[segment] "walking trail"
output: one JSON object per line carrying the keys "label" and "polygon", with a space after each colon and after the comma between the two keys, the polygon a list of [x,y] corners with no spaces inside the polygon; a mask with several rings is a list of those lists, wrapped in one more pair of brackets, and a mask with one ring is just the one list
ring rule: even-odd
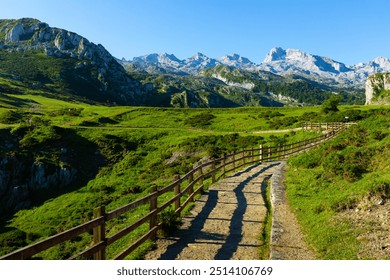
{"label": "walking trail", "polygon": [[195,205],[190,214],[183,218],[181,227],[170,236],[156,241],[156,249],[146,254],[145,259],[154,260],[158,259],[165,260],[253,260],[259,259],[259,249],[262,244],[259,239],[263,230],[267,209],[264,201],[265,191],[269,179],[279,165],[278,161],[251,166],[226,178],[211,186],[206,194],[196,201]]}

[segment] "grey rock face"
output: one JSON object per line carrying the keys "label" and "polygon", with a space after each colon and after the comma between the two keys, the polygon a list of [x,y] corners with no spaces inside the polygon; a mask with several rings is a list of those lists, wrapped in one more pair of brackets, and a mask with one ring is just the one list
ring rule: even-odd
{"label": "grey rock face", "polygon": [[[90,72],[89,77],[76,77],[76,79],[83,80],[90,80],[96,90],[94,94],[97,100],[113,102],[125,105],[130,105],[135,103],[135,95],[142,95],[146,92],[142,87],[139,82],[131,78],[125,70],[107,50],[101,45],[90,42],[85,38],[73,32],[58,28],[51,27],[47,24],[34,19],[25,18],[18,20],[0,20],[0,40],[0,48],[12,52],[37,51],[42,52],[48,56],[52,56],[62,58],[72,58],[81,60],[82,65],[88,66],[97,70]],[[84,93],[80,92],[81,96]]]}
{"label": "grey rock face", "polygon": [[379,73],[369,76],[365,84],[366,105],[378,103],[385,104],[389,104],[389,100],[374,101],[373,103],[373,99],[383,90],[390,90],[390,73]]}
{"label": "grey rock face", "polygon": [[77,177],[77,171],[73,168],[56,166],[38,162],[36,163],[32,163],[26,159],[19,159],[6,157],[0,158],[0,211],[15,211],[31,206],[31,194],[46,190],[64,188],[70,185]]}

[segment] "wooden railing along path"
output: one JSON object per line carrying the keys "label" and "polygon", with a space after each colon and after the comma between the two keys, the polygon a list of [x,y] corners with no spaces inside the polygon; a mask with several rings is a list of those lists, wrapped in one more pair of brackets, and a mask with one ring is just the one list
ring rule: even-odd
{"label": "wooden railing along path", "polygon": [[[93,242],[88,248],[74,255],[69,259],[106,259],[106,248],[115,242],[127,236],[145,223],[149,224],[149,230],[124,250],[115,256],[114,259],[123,259],[149,239],[155,239],[158,230],[162,228],[162,223],[158,221],[158,214],[171,206],[179,215],[189,203],[194,201],[195,196],[204,189],[204,180],[210,178],[213,184],[228,173],[244,166],[267,161],[271,161],[284,159],[291,155],[305,151],[324,142],[338,135],[349,124],[341,123],[332,126],[333,130],[323,135],[289,144],[274,146],[260,146],[256,148],[248,149],[221,157],[195,167],[185,175],[179,176],[173,183],[160,189],[154,188],[152,192],[148,195],[114,210],[106,212],[104,206],[94,209],[92,220],[43,240],[0,257],[0,260],[9,259],[28,259],[41,252],[69,240],[73,240],[82,234],[89,232],[93,234]],[[143,205],[149,205],[148,213],[124,228],[109,236],[106,235],[106,223]],[[165,201],[161,202],[161,196],[169,192],[173,193],[172,197]]]}
{"label": "wooden railing along path", "polygon": [[341,126],[344,125],[345,127],[349,127],[352,125],[357,124],[353,122],[341,123],[343,122],[322,123],[314,123],[310,122],[308,123],[303,123],[302,125],[302,129],[305,131],[314,131],[312,130],[319,131],[330,131],[336,129]]}

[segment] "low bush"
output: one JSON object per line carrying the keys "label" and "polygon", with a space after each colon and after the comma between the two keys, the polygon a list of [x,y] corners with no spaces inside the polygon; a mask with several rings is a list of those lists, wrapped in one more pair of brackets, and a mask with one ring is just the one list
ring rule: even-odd
{"label": "low bush", "polygon": [[210,125],[212,120],[216,117],[215,116],[209,112],[205,112],[205,113],[198,114],[188,118],[185,121],[184,119],[184,124],[187,125],[194,127],[202,127],[200,128],[206,127]]}
{"label": "low bush", "polygon": [[158,222],[162,223],[161,233],[164,237],[168,235],[174,231],[180,226],[181,222],[180,215],[178,214],[170,207],[162,212],[158,215]]}

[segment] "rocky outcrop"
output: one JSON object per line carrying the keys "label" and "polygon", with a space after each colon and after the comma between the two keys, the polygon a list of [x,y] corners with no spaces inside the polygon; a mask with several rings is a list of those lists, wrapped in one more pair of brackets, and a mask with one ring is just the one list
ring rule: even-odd
{"label": "rocky outcrop", "polygon": [[51,164],[40,162],[34,162],[30,159],[5,156],[6,157],[0,158],[0,212],[14,212],[18,210],[30,207],[32,203],[31,196],[40,192],[64,188],[70,185],[77,177],[77,172],[74,168],[66,166],[58,166]]}
{"label": "rocky outcrop", "polygon": [[85,38],[73,32],[71,32],[58,28],[52,28],[47,24],[34,19],[25,18],[18,20],[0,20],[0,32],[5,34],[4,38],[0,38],[4,43],[3,47],[10,51],[37,50],[44,50],[47,55],[52,56],[61,57],[68,56],[80,59],[93,60],[102,60],[107,64],[111,63],[115,60],[103,46],[94,44],[90,42]]}
{"label": "rocky outcrop", "polygon": [[[17,20],[0,20],[0,50],[4,50],[12,53],[22,53],[28,51],[36,51],[41,52],[49,56],[61,58],[75,58],[73,69],[66,69],[66,73],[73,73],[74,79],[96,89],[95,92],[88,97],[94,100],[129,105],[136,104],[135,100],[145,93],[144,89],[139,82],[129,76],[126,71],[108,51],[101,45],[92,43],[85,38],[73,32],[58,28],[51,27],[47,24],[35,19],[25,18]],[[82,89],[78,94],[76,87],[76,95],[83,95]],[[69,67],[69,65],[64,65],[64,67]],[[78,88],[83,88],[79,84]]]}
{"label": "rocky outcrop", "polygon": [[366,98],[366,105],[373,104],[390,104],[390,73],[379,73],[368,76],[365,86],[366,92],[365,90]]}

